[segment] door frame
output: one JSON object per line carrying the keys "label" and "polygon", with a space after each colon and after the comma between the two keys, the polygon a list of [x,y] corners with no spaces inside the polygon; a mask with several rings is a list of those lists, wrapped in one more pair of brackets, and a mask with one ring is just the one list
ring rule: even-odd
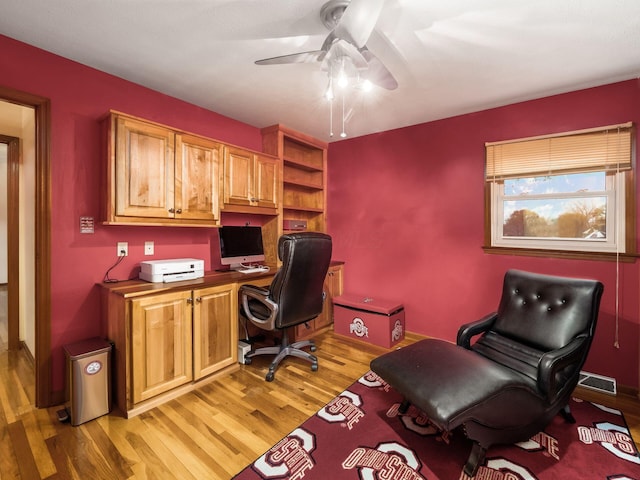
{"label": "door frame", "polygon": [[[60,399],[53,399],[51,347],[51,173],[50,137],[51,133],[51,107],[49,99],[6,87],[0,86],[0,99],[19,105],[34,108],[35,112],[35,250],[35,309],[35,405],[38,409],[60,403]],[[10,256],[8,261],[10,273],[17,267],[11,266],[16,257]],[[12,305],[12,297],[8,295],[8,307],[17,308],[16,304]]]}

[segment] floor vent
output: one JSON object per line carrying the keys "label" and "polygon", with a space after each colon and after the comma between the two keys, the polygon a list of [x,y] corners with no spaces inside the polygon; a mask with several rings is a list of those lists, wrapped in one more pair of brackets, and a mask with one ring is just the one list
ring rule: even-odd
{"label": "floor vent", "polygon": [[616,395],[617,391],[616,386],[616,379],[587,372],[581,371],[578,385],[590,389],[613,395]]}

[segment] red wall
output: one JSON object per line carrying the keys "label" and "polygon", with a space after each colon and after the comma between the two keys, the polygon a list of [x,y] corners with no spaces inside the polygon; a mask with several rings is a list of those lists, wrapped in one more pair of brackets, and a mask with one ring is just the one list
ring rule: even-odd
{"label": "red wall", "polygon": [[619,348],[614,347],[616,324],[616,262],[568,260],[485,254],[482,249],[484,230],[484,142],[560,132],[640,120],[640,84],[637,80],[620,83],[556,96],[330,144],[328,174],[328,226],[334,240],[334,258],[345,261],[345,292],[400,301],[405,305],[407,330],[453,341],[460,324],[479,318],[497,307],[505,269],[516,268],[543,273],[600,279],[605,286],[596,337],[585,369],[594,373],[615,377],[620,385],[637,388],[639,373],[639,263],[620,264],[619,297]]}
{"label": "red wall", "polygon": [[[0,85],[49,98],[51,102],[51,155],[52,199],[51,266],[53,389],[64,389],[64,364],[62,345],[101,334],[99,283],[107,270],[116,260],[116,243],[123,240],[129,242],[129,255],[109,276],[122,279],[138,274],[136,268],[141,260],[183,257],[204,258],[206,270],[219,264],[212,238],[217,243],[216,230],[206,228],[102,226],[99,222],[101,215],[102,172],[104,168],[102,134],[100,121],[111,108],[120,111],[255,150],[261,150],[261,135],[258,129],[206,110],[15,41],[0,35]],[[79,234],[79,216],[92,216],[96,219],[95,234]],[[143,257],[143,245],[146,240],[155,241],[155,256]]]}
{"label": "red wall", "polygon": [[[640,120],[640,96],[637,82],[631,81],[331,144],[329,158],[328,226],[334,237],[334,258],[346,261],[346,291],[401,300],[406,308],[408,330],[453,340],[459,324],[477,318],[496,307],[503,272],[508,268],[598,278],[606,284],[596,340],[587,365],[589,371],[615,377],[623,385],[638,387],[638,265],[620,265],[620,349],[614,349],[616,272],[615,263],[485,255],[482,250],[484,142]],[[129,241],[129,257],[111,273],[116,279],[135,275],[139,260],[189,256],[205,258],[207,269],[217,266],[215,229],[103,226],[97,222],[94,235],[79,234],[79,216],[100,217],[100,196],[103,167],[100,120],[110,108],[256,150],[262,147],[258,129],[1,36],[0,84],[51,99],[52,115],[51,155],[52,185],[52,344],[54,389],[61,390],[64,386],[62,345],[101,333],[99,283],[115,259],[116,241]],[[144,241],[155,241],[155,257],[143,257]],[[235,224],[239,219],[225,216],[224,223]]]}

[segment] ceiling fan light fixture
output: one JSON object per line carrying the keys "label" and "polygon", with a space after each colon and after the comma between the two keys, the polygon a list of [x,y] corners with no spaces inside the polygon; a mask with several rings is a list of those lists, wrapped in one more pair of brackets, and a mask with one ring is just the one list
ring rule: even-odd
{"label": "ceiling fan light fixture", "polygon": [[325,99],[331,102],[335,97],[334,95],[333,86],[333,79],[330,75],[327,87],[324,95]]}
{"label": "ceiling fan light fixture", "polygon": [[337,81],[338,86],[343,89],[349,85],[349,76],[347,72],[346,62],[345,61],[346,57],[342,57],[340,60],[340,65],[338,70]]}

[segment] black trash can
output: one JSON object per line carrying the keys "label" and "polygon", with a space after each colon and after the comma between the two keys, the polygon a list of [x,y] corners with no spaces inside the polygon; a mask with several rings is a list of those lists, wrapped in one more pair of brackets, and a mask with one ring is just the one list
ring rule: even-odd
{"label": "black trash can", "polygon": [[65,406],[72,425],[76,426],[108,413],[111,408],[111,391],[110,368],[112,347],[111,343],[101,338],[92,338],[81,342],[65,345],[64,349],[67,362],[67,400]]}

